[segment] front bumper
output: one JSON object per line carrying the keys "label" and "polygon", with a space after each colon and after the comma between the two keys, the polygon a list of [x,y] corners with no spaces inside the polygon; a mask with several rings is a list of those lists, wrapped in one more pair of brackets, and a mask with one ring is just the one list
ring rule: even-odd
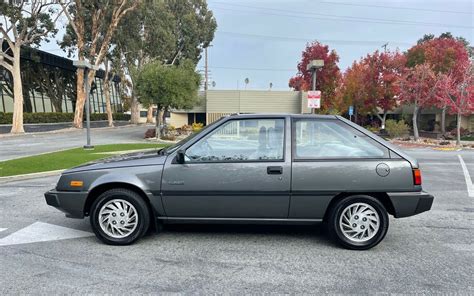
{"label": "front bumper", "polygon": [[397,218],[412,216],[430,210],[434,199],[434,197],[428,193],[423,191],[418,192],[391,192],[387,193],[391,201],[394,208],[394,216]]}
{"label": "front bumper", "polygon": [[47,204],[56,208],[60,210],[66,214],[66,217],[75,218],[84,218],[84,208],[87,197],[87,192],[71,192],[51,190],[44,194],[45,198]]}

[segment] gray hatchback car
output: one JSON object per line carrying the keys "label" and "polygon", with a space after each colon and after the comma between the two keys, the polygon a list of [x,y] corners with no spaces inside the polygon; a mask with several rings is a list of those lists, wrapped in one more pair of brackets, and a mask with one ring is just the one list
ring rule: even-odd
{"label": "gray hatchback car", "polygon": [[105,243],[123,245],[133,243],[147,232],[150,227],[158,231],[164,223],[272,223],[312,224],[324,222],[334,240],[349,249],[368,249],[378,244],[385,236],[389,223],[388,213],[398,219],[430,210],[434,197],[422,191],[420,170],[417,161],[378,136],[339,116],[299,115],[228,115],[207,126],[203,130],[172,146],[156,151],[120,156],[73,168],[63,173],[55,189],[45,193],[46,203],[66,212],[66,217],[81,218],[89,216],[95,235]]}

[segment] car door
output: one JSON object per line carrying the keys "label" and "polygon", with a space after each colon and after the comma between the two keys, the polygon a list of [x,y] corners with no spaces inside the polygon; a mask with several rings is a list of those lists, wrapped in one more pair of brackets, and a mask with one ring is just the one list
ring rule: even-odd
{"label": "car door", "polygon": [[322,219],[332,198],[342,192],[361,193],[370,192],[411,191],[413,186],[411,166],[407,161],[395,154],[390,153],[389,149],[365,134],[339,119],[335,118],[300,117],[293,119],[292,126],[293,135],[292,144],[293,150],[292,185],[291,200],[289,218],[311,218]]}
{"label": "car door", "polygon": [[185,160],[183,164],[176,163],[174,155],[169,156],[165,165],[162,181],[162,197],[167,217],[208,218],[248,218],[252,219],[267,218],[287,218],[289,205],[289,194],[291,178],[290,142],[287,136],[290,128],[285,117],[245,118],[232,117],[185,147]]}

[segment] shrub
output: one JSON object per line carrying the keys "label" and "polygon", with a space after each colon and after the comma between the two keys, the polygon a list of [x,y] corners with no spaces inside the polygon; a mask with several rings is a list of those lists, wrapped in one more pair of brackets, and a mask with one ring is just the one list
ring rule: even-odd
{"label": "shrub", "polygon": [[407,135],[409,130],[409,126],[406,124],[404,120],[401,120],[397,122],[398,121],[390,119],[386,121],[385,128],[388,134],[391,138],[397,138],[402,137]]}
{"label": "shrub", "polygon": [[202,123],[194,123],[193,122],[192,127],[193,132],[199,131],[203,128],[204,124]]}
{"label": "shrub", "polygon": [[154,128],[150,128],[152,129],[147,129],[146,133],[145,131],[145,136],[143,137],[148,138],[155,138],[156,136],[156,129]]}
{"label": "shrub", "polygon": [[[66,113],[53,112],[49,113],[24,113],[24,123],[53,123],[72,122],[74,118],[74,113]],[[0,113],[0,124],[12,124],[13,113]],[[107,120],[107,113],[93,113],[90,117],[91,121]],[[130,114],[116,113],[113,116],[114,120],[125,121],[130,120]]]}

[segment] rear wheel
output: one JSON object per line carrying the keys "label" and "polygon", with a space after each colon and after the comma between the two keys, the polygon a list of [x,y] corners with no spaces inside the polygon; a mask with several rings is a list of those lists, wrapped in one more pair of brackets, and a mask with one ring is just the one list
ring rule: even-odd
{"label": "rear wheel", "polygon": [[360,250],[370,249],[380,243],[385,236],[388,229],[389,221],[387,212],[383,204],[371,196],[358,195],[344,198],[337,203],[331,210],[328,220],[329,231],[334,240],[341,245],[349,249]]}
{"label": "rear wheel", "polygon": [[116,245],[126,245],[134,242],[146,233],[149,227],[150,220],[150,216],[148,208],[145,202],[140,195],[133,191],[126,189],[112,189],[105,192],[98,197],[93,204],[90,219],[93,230],[97,237],[105,243]]}

